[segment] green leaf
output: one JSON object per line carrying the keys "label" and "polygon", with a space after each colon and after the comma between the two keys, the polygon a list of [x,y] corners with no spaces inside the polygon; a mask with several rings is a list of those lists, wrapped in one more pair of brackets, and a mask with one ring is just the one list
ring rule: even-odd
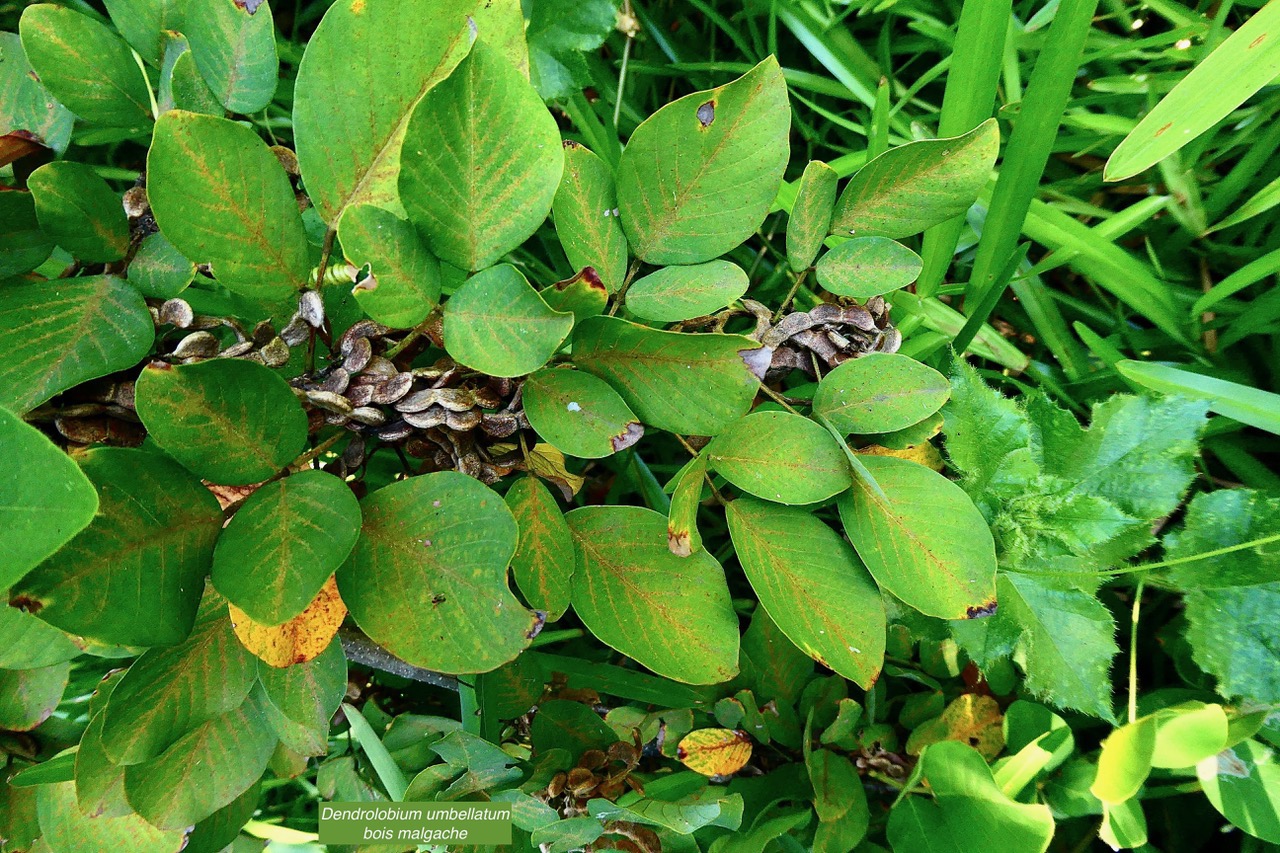
{"label": "green leaf", "polygon": [[813,399],[813,413],[831,424],[839,433],[864,435],[897,431],[918,423],[939,410],[950,396],[950,387],[945,377],[926,365],[901,354],[871,353],[846,361],[822,378]]}
{"label": "green leaf", "polygon": [[777,194],[789,156],[790,113],[785,82],[776,58],[770,56],[742,77],[716,89],[690,94],[660,109],[634,130],[618,169],[618,196],[623,226],[635,256],[652,264],[697,264],[727,253],[752,235],[768,213]]}
{"label": "green leaf", "polygon": [[48,3],[29,6],[23,12],[19,27],[27,58],[42,83],[57,100],[81,119],[95,124],[140,130],[147,127],[152,119],[147,84],[126,43],[103,24],[69,8]]}
{"label": "green leaf", "polygon": [[643,436],[644,430],[634,414],[617,392],[604,381],[586,372],[564,369],[543,369],[529,376],[524,385],[523,400],[530,424],[539,435],[564,453],[581,458],[602,458],[630,447]]}
{"label": "green leaf", "polygon": [[337,576],[341,595],[356,622],[375,641],[411,664],[446,672],[485,672],[511,660],[529,644],[537,620],[508,590],[505,571],[517,547],[518,530],[514,517],[494,492],[470,477],[454,472],[437,472],[394,483],[372,493],[362,503],[364,522],[360,540]]}
{"label": "green leaf", "polygon": [[556,311],[569,312],[574,315],[575,323],[579,323],[588,318],[601,315],[608,301],[608,292],[593,267],[585,267],[568,280],[560,281],[542,289],[539,293],[547,304]]}
{"label": "green leaf", "polygon": [[347,207],[365,202],[402,214],[397,188],[402,144],[410,115],[426,93],[451,73],[470,47],[467,13],[479,5],[478,1],[456,4],[435,0],[404,0],[395,4],[354,0],[342,0],[331,5],[307,45],[297,76],[293,120],[299,164],[308,192],[325,222],[335,225]]}
{"label": "green leaf", "polygon": [[213,557],[212,580],[219,592],[258,623],[275,626],[297,616],[311,603],[326,581],[347,559],[359,535],[361,518],[359,502],[344,481],[322,470],[310,469],[267,484],[254,491],[234,515],[219,538]]}
{"label": "green leaf", "polygon": [[559,348],[573,327],[573,315],[552,310],[518,270],[507,263],[481,271],[468,279],[447,302],[444,310],[443,333],[446,351],[459,363],[492,376],[513,377],[529,374],[546,364]]}
{"label": "green leaf", "polygon": [[620,506],[587,506],[565,515],[574,539],[577,561],[572,594],[573,609],[596,638],[661,675],[688,684],[711,684],[730,680],[738,671],[739,633],[722,567],[705,550],[684,559],[673,554],[666,547],[667,523],[665,516],[645,508]]}
{"label": "green leaf", "polygon": [[175,110],[164,114],[157,124],[147,163],[149,200],[159,226],[171,243],[186,257],[198,263],[210,263],[217,280],[234,293],[262,302],[283,303],[307,281],[311,267],[307,241],[294,193],[279,161],[250,127],[217,117]]}
{"label": "green leaf", "polygon": [[92,715],[75,754],[74,772],[77,797],[81,810],[86,814],[109,818],[133,814],[133,810],[125,798],[123,787],[125,769],[112,763],[101,742],[101,734],[104,717],[102,710]]}
{"label": "green leaf", "polygon": [[527,80],[495,49],[481,40],[448,78],[427,93],[410,118],[404,141],[398,192],[410,218],[421,230],[432,251],[443,260],[465,270],[484,270],[526,240],[545,220],[561,180],[564,158],[557,124]]}
{"label": "green leaf", "polygon": [[668,516],[668,548],[672,553],[683,558],[702,549],[702,540],[697,524],[697,511],[701,501],[708,464],[706,453],[700,453],[683,467],[673,480],[671,500]]}
{"label": "green leaf", "polygon": [[715,334],[687,334],[655,330],[613,317],[599,317],[586,320],[576,328],[573,343],[573,363],[610,383],[644,423],[663,430],[685,434],[714,435],[726,429],[748,411],[758,391],[760,379],[767,367],[772,351],[743,336]]}
{"label": "green leaf", "polygon": [[1005,796],[996,785],[986,762],[976,750],[955,741],[944,741],[927,747],[921,758],[923,772],[934,795],[932,802],[920,797],[908,797],[897,804],[890,814],[887,832],[890,843],[897,853],[928,850],[932,853],[964,853],[977,849],[1041,852],[1047,850],[1054,833],[1054,822],[1048,806],[1038,804],[1021,804]]}
{"label": "green leaf", "polygon": [[838,173],[824,162],[814,160],[808,163],[800,179],[798,192],[788,220],[786,235],[786,247],[789,266],[793,272],[797,273],[810,267],[822,248],[824,240],[831,230],[830,225],[836,199]]}
{"label": "green leaf", "polygon": [[1212,805],[1230,822],[1251,835],[1273,844],[1280,843],[1280,817],[1275,806],[1280,794],[1280,765],[1273,750],[1257,741],[1248,740],[1203,761],[1195,768],[1201,787]]}
{"label": "green leaf", "polygon": [[161,454],[122,448],[97,448],[80,456],[82,469],[99,492],[100,504],[92,522],[65,546],[30,572],[11,592],[32,601],[41,618],[73,634],[112,644],[144,646],[178,642],[191,631],[215,541],[222,527],[222,513],[214,496],[183,468]]}
{"label": "green leaf", "polygon": [[974,505],[959,487],[928,467],[893,457],[861,456],[861,460],[883,491],[883,496],[856,477],[854,490],[840,498],[839,513],[849,538],[879,585],[922,613],[948,619],[973,618],[987,614],[995,604],[995,545],[988,526]]}
{"label": "green leaf", "polygon": [[0,670],[0,729],[24,732],[34,729],[50,716],[58,705],[67,686],[71,665],[68,661],[39,668],[16,670]]}
{"label": "green leaf", "polygon": [[[71,459],[42,433],[5,409],[0,409],[0,452],[14,466],[0,483],[0,552],[5,555],[0,574],[0,589],[12,586],[29,570],[54,553],[91,522],[98,510],[99,500],[92,483]],[[0,641],[0,649],[13,648]],[[0,662],[5,658],[0,650]]]}
{"label": "green leaf", "polygon": [[825,500],[850,488],[852,474],[845,454],[836,441],[823,427],[807,418],[786,412],[768,411],[748,414],[719,435],[705,450],[710,466],[733,484],[753,495],[782,504],[808,504]]}
{"label": "green leaf", "polygon": [[1019,402],[1005,397],[982,381],[976,371],[961,359],[956,359],[951,380],[952,388],[950,398],[943,409],[947,453],[953,465],[964,474],[962,485],[979,506],[987,508],[997,505],[1000,499],[1017,498],[1040,472],[1031,450],[1031,424]]}
{"label": "green leaf", "polygon": [[127,42],[150,65],[159,66],[162,61],[168,32],[183,32],[187,4],[180,0],[103,0],[113,23]]}
{"label": "green leaf", "polygon": [[441,280],[439,262],[426,248],[415,228],[406,220],[373,205],[355,205],[348,208],[339,221],[338,235],[346,261],[357,268],[368,268],[370,276],[357,284],[353,291],[361,307],[375,321],[397,328],[412,328],[422,322],[439,303]]}
{"label": "green leaf", "polygon": [[1118,181],[1135,175],[1169,156],[1214,126],[1280,74],[1280,40],[1275,38],[1275,30],[1280,21],[1280,7],[1266,5],[1221,43],[1167,94],[1120,143],[1104,166],[1104,181]]}
{"label": "green leaf", "polygon": [[706,315],[732,304],[746,292],[749,283],[746,273],[737,265],[727,261],[715,260],[703,264],[666,267],[636,281],[626,293],[626,307],[632,314],[643,319],[661,322],[674,322]]}
{"label": "green leaf", "polygon": [[276,744],[275,734],[266,721],[264,709],[267,701],[260,688],[251,691],[239,707],[200,724],[185,734],[156,758],[127,767],[125,773],[125,794],[131,806],[151,824],[162,829],[184,829],[206,818],[238,798],[261,778]]}
{"label": "green leaf", "polygon": [[323,755],[327,752],[330,720],[344,698],[347,686],[347,665],[340,641],[335,640],[325,651],[312,660],[282,668],[258,664],[258,677],[269,701],[264,707],[265,716],[284,745],[302,755]]}
{"label": "green leaf", "polygon": [[806,756],[806,765],[810,781],[814,789],[814,807],[821,823],[830,823],[844,819],[852,813],[861,826],[858,841],[864,835],[869,824],[870,816],[862,780],[852,762],[845,756],[827,749],[816,749]]}
{"label": "green leaf", "polygon": [[177,250],[162,233],[156,232],[143,239],[127,270],[129,283],[138,289],[145,297],[165,300],[176,297],[191,284],[196,275],[196,266]]}
{"label": "green leaf", "polygon": [[957,137],[912,142],[887,151],[869,162],[852,177],[838,200],[831,224],[832,233],[854,236],[882,236],[895,239],[912,235],[964,213],[972,204],[987,182],[999,148],[999,129],[995,119],[988,119],[972,131]]}
{"label": "green leaf", "polygon": [[589,813],[601,821],[624,820],[664,828],[681,835],[688,835],[703,827],[720,826],[736,830],[741,823],[743,807],[742,795],[736,793],[726,794],[723,788],[706,784],[705,779],[692,779],[692,771],[651,782],[645,786],[646,796],[634,792],[619,798],[616,803],[598,797],[588,801]]}
{"label": "green leaf", "polygon": [[269,3],[251,3],[244,0],[205,0],[184,7],[182,31],[189,41],[192,58],[205,81],[220,103],[233,113],[248,114],[263,110],[272,102],[279,76],[274,24]]}
{"label": "green leaf", "polygon": [[59,393],[80,383],[136,365],[149,351],[154,340],[154,325],[141,294],[114,276],[93,276],[52,281],[24,281],[7,283],[0,311],[0,339],[6,340],[7,352],[0,371],[0,405],[20,415]]}
{"label": "green leaf", "polygon": [[404,799],[407,786],[407,780],[388,752],[386,748],[359,709],[344,703],[342,707],[344,716],[349,724],[351,732],[365,753],[392,801],[400,801]]}
{"label": "green leaf", "polygon": [[39,786],[37,796],[39,820],[43,843],[54,853],[96,853],[107,850],[128,850],[132,853],[174,853],[184,847],[186,839],[185,829],[166,831],[158,829],[136,814],[114,817],[87,817],[78,806],[74,782],[64,782],[59,784]]}
{"label": "green leaf", "polygon": [[245,485],[259,482],[279,472],[302,452],[307,437],[307,418],[292,390],[280,376],[262,365],[244,360],[220,359],[175,366],[156,361],[143,370],[136,384],[136,410],[151,437],[174,458],[203,478],[224,485]]}
{"label": "green leaf", "polygon": [[1207,401],[1210,411],[1276,434],[1280,434],[1280,394],[1161,364],[1122,360],[1115,365],[1116,370],[1124,377],[1145,387],[1164,394],[1178,395]]}
{"label": "green leaf", "polygon": [[55,100],[36,76],[27,58],[18,34],[9,32],[0,33],[0,136],[24,130],[36,140],[60,154],[65,150],[70,139],[74,118],[70,111]]}
{"label": "green leaf", "polygon": [[198,69],[185,36],[171,32],[166,34],[165,52],[158,85],[157,102],[163,113],[175,109],[219,117],[225,117],[225,109],[211,90]]}
{"label": "green leaf", "polygon": [[220,853],[229,845],[233,845],[241,831],[256,813],[262,793],[261,783],[253,785],[229,804],[221,808],[212,815],[198,822],[187,837],[187,843],[181,853]]}
{"label": "green leaf", "polygon": [[805,509],[782,507],[744,497],[728,503],[726,513],[733,544],[749,581],[772,620],[788,639],[812,658],[868,690],[880,674],[884,653],[886,628],[884,604],[879,591],[850,546],[837,533]]}
{"label": "green leaf", "polygon": [[539,703],[530,731],[530,743],[541,754],[552,749],[564,749],[576,758],[589,749],[605,750],[620,738],[591,707],[580,702],[556,699]]}
{"label": "green leaf", "polygon": [[52,240],[79,260],[89,262],[115,261],[124,257],[129,247],[129,225],[120,198],[89,164],[56,160],[41,167],[31,174],[29,182],[41,228]]}
{"label": "green leaf", "polygon": [[922,260],[916,253],[894,240],[874,236],[853,238],[840,244],[825,254],[816,266],[816,276],[823,288],[836,295],[864,299],[903,288],[916,280],[922,270]]}
{"label": "green leaf", "polygon": [[[52,241],[40,228],[32,195],[28,192],[11,191],[0,193],[0,279],[24,274],[40,266],[50,255],[55,247]],[[0,34],[0,50],[3,50],[3,34]],[[0,72],[5,66],[0,60]]]}
{"label": "green leaf", "polygon": [[1217,679],[1217,690],[1226,697],[1243,696],[1263,702],[1280,701],[1280,678],[1276,651],[1280,633],[1269,613],[1280,604],[1280,582],[1276,581],[1280,558],[1280,500],[1249,490],[1222,490],[1197,496],[1188,507],[1184,528],[1165,537],[1165,561],[1173,563],[1169,571],[1169,582],[1183,591],[1188,622],[1186,637],[1197,665]]}
{"label": "green leaf", "polygon": [[32,669],[49,666],[77,658],[83,651],[66,634],[35,616],[13,606],[0,607],[0,669]]}
{"label": "green leaf", "polygon": [[586,62],[580,52],[597,50],[616,26],[616,7],[610,0],[544,0],[531,7],[526,35],[528,42],[530,79],[544,100],[562,99],[574,94],[594,81]]}
{"label": "green leaf", "polygon": [[567,611],[570,602],[571,580],[574,569],[572,539],[563,514],[547,487],[536,477],[528,476],[517,479],[506,492],[505,500],[519,526],[519,545],[511,561],[514,578],[521,592],[532,607],[545,611],[549,621],[556,621]]}
{"label": "green leaf", "polygon": [[159,756],[191,730],[241,706],[255,682],[257,661],[240,643],[233,632],[224,601],[214,593],[203,601],[200,616],[190,636],[179,644],[151,649],[137,659],[111,693],[104,712],[102,742],[111,761],[123,766],[139,764]]}
{"label": "green leaf", "polygon": [[564,171],[553,201],[552,209],[557,235],[572,267],[577,271],[591,266],[609,293],[616,293],[621,287],[627,268],[628,247],[618,214],[618,199],[613,174],[603,160],[587,148],[575,142],[566,140],[564,144]]}

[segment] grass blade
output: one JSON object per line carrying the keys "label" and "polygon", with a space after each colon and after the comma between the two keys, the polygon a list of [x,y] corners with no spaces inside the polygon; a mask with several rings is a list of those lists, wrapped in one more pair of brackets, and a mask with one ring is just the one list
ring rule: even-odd
{"label": "grass blade", "polygon": [[409,782],[399,767],[392,758],[382,742],[359,710],[348,703],[343,703],[342,708],[353,735],[368,758],[389,796],[396,802],[402,802]]}
{"label": "grass blade", "polygon": [[1232,382],[1160,364],[1123,360],[1115,365],[1121,375],[1149,389],[1168,394],[1177,394],[1207,400],[1213,412],[1275,434],[1280,434],[1280,395]]}

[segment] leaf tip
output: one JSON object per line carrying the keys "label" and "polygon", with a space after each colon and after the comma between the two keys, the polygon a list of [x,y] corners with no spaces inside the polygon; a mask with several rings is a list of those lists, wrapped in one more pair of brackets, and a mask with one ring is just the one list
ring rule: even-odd
{"label": "leaf tip", "polygon": [[997,602],[994,598],[989,601],[980,605],[972,605],[966,608],[964,619],[972,619],[988,617],[993,615],[997,612],[998,606]]}
{"label": "leaf tip", "polygon": [[638,422],[633,421],[627,424],[622,432],[611,437],[610,442],[614,452],[618,452],[634,445],[644,434],[644,427]]}

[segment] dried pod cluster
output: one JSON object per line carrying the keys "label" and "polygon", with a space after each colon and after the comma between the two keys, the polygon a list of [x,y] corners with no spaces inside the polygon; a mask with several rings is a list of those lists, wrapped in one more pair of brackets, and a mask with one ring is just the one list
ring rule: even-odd
{"label": "dried pod cluster", "polygon": [[744,298],[741,303],[756,317],[757,327],[751,336],[773,350],[772,360],[764,381],[775,381],[796,368],[815,378],[849,359],[873,352],[895,353],[901,345],[901,335],[889,319],[889,307],[882,297],[876,296],[864,305],[823,303],[806,312],[792,312],[773,322],[770,310],[759,302]]}

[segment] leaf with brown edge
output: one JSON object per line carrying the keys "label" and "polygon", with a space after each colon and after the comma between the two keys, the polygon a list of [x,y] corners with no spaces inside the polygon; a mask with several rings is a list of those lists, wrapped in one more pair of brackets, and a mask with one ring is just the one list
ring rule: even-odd
{"label": "leaf with brown edge", "polygon": [[539,370],[528,377],[523,387],[523,401],[530,424],[539,435],[567,454],[581,458],[602,458],[632,446],[644,435],[644,429],[626,403],[609,384],[585,371],[549,368]]}
{"label": "leaf with brown edge", "polygon": [[328,648],[348,611],[339,594],[335,577],[331,576],[313,600],[299,615],[280,625],[270,626],[255,621],[233,604],[227,604],[234,633],[246,649],[268,665],[281,668],[310,661],[318,656]]}
{"label": "leaf with brown edge", "polygon": [[609,294],[619,291],[626,273],[628,253],[627,240],[616,212],[618,205],[614,177],[608,165],[592,151],[576,142],[567,140],[563,143],[565,164],[560,184],[554,197],[552,209],[558,237],[570,263],[575,269],[593,268]]}
{"label": "leaf with brown edge", "polygon": [[707,469],[707,456],[701,452],[678,472],[675,479],[668,516],[668,548],[674,554],[681,557],[687,557],[702,549],[702,540],[697,525],[697,511],[701,501]]}
{"label": "leaf with brown edge", "polygon": [[883,597],[850,546],[825,523],[806,509],[782,506],[742,497],[726,505],[730,536],[742,566],[764,609],[787,638],[806,654],[868,690],[880,675],[885,650],[886,616]]}
{"label": "leaf with brown edge", "polygon": [[879,585],[922,613],[945,619],[973,618],[994,613],[996,560],[994,540],[985,519],[960,487],[940,474],[914,462],[891,457],[865,455],[859,457],[881,489],[882,495],[856,477],[854,489],[840,498],[838,507],[847,535]]}
{"label": "leaf with brown edge", "polygon": [[690,684],[711,684],[726,681],[738,672],[739,631],[722,566],[706,550],[685,558],[676,557],[666,547],[667,519],[659,513],[635,506],[586,506],[565,515],[574,539],[577,564],[573,580],[572,606],[592,634],[607,645],[631,657],[659,675]]}
{"label": "leaf with brown edge", "polygon": [[710,777],[720,777],[729,776],[741,770],[751,758],[753,743],[744,731],[718,728],[707,728],[692,731],[679,742],[677,756],[679,761],[699,774]]}

